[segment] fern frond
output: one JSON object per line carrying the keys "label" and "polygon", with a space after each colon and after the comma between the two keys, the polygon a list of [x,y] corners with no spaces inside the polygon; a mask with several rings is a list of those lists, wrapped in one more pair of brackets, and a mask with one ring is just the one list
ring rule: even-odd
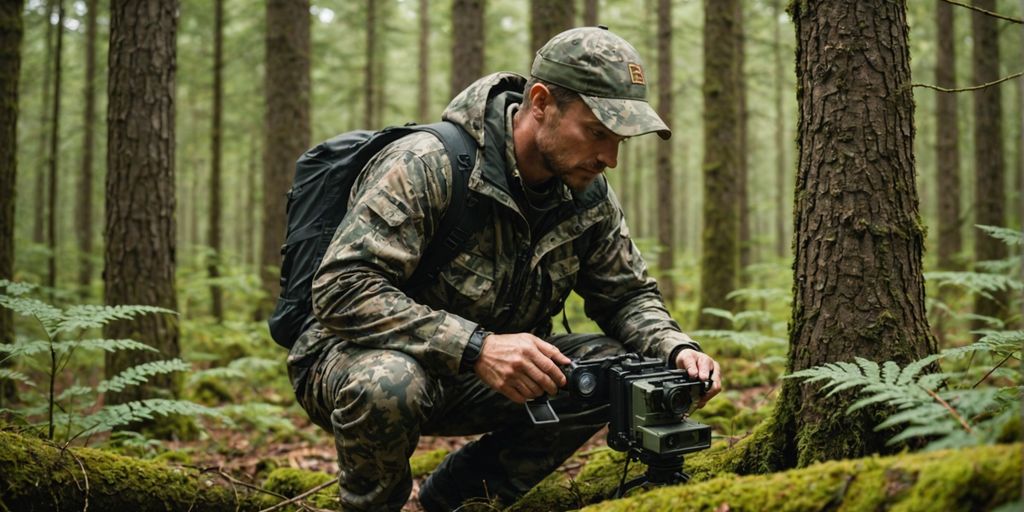
{"label": "fern frond", "polygon": [[50,342],[43,340],[33,340],[31,341],[19,341],[9,344],[0,344],[0,354],[7,354],[3,359],[31,356],[41,353],[49,352],[50,348]]}
{"label": "fern frond", "polygon": [[750,349],[765,345],[773,345],[784,346],[789,342],[785,339],[766,335],[757,332],[751,331],[713,330],[698,330],[689,332],[691,336],[698,340],[710,339],[723,341],[737,344],[745,348]]}
{"label": "fern frond", "polygon": [[901,371],[896,382],[897,385],[905,386],[911,384],[917,376],[925,367],[942,358],[942,354],[933,354],[910,363]]}
{"label": "fern frond", "polygon": [[702,308],[702,313],[726,319],[735,324],[736,319],[732,312],[727,310],[716,308]]}
{"label": "fern frond", "polygon": [[13,282],[6,279],[0,279],[0,292],[5,295],[16,297],[27,294],[37,288],[37,286],[29,283],[21,282]]}
{"label": "fern frond", "polygon": [[903,430],[885,443],[889,446],[894,445],[906,440],[919,437],[941,436],[946,437],[957,435],[970,435],[961,429],[953,422],[948,421],[927,425],[916,425]]}
{"label": "fern frond", "polygon": [[161,307],[142,305],[123,305],[113,306],[91,305],[76,305],[65,310],[57,326],[58,332],[72,332],[89,329],[98,328],[117,320],[128,320],[144,314],[176,314],[175,312]]}
{"label": "fern frond", "polygon": [[79,397],[92,395],[96,392],[90,387],[75,385],[76,386],[71,386],[63,390],[55,399],[56,402],[61,402]]}
{"label": "fern frond", "polygon": [[160,352],[156,348],[134,340],[128,339],[89,339],[85,340],[66,341],[55,343],[56,350],[60,353],[73,349],[92,350],[97,350],[105,352],[111,352],[131,350],[154,352]]}
{"label": "fern frond", "polygon": [[149,399],[121,404],[106,406],[95,413],[84,418],[83,424],[88,426],[78,435],[90,435],[101,432],[106,432],[118,427],[145,420],[152,420],[155,416],[170,415],[179,415],[193,417],[202,415],[216,418],[228,424],[233,424],[232,420],[215,409],[190,402],[181,400],[157,399]]}
{"label": "fern frond", "polygon": [[131,385],[136,385],[144,383],[152,376],[180,371],[191,371],[191,365],[183,360],[175,359],[148,362],[126,369],[111,379],[100,382],[96,390],[101,393],[111,391],[118,392]]}
{"label": "fern frond", "polygon": [[975,334],[981,334],[984,336],[977,341],[969,345],[942,350],[943,355],[950,356],[960,356],[964,354],[977,351],[984,352],[993,352],[1001,355],[1018,354],[1024,341],[1024,330],[1001,331],[989,330],[972,331]]}
{"label": "fern frond", "polygon": [[1024,245],[1024,232],[997,226],[983,225],[974,225],[990,236],[999,240],[1010,246],[1017,246]]}
{"label": "fern frond", "polygon": [[987,298],[993,298],[993,293],[1000,292],[1021,291],[1024,287],[1024,283],[1011,277],[999,274],[972,272],[946,272],[928,272],[924,273],[926,280],[936,282],[939,287],[948,286],[958,287]]}
{"label": "fern frond", "polygon": [[900,374],[900,368],[894,361],[887,361],[883,363],[882,370],[882,381],[887,384],[891,385],[895,385],[896,381]]}
{"label": "fern frond", "polygon": [[38,300],[26,297],[16,296],[18,297],[0,294],[0,306],[9,309],[18,314],[25,316],[35,317],[42,325],[44,329],[51,338],[56,334],[56,329],[61,317],[62,312],[60,309]]}
{"label": "fern frond", "polygon": [[35,383],[26,375],[20,372],[5,368],[0,368],[0,380],[10,380],[20,382],[30,386],[35,386]]}
{"label": "fern frond", "polygon": [[725,297],[729,300],[756,301],[763,301],[771,303],[779,303],[790,304],[792,300],[792,294],[791,290],[780,288],[745,288],[732,291]]}
{"label": "fern frond", "polygon": [[241,379],[245,378],[246,374],[240,370],[228,367],[216,367],[201,370],[190,373],[187,379],[187,385],[194,385],[203,380],[208,379],[215,379],[219,380],[232,379]]}
{"label": "fern frond", "polygon": [[237,422],[252,425],[257,431],[291,432],[296,430],[296,426],[284,412],[284,408],[276,405],[258,402],[229,405],[220,408],[220,411]]}

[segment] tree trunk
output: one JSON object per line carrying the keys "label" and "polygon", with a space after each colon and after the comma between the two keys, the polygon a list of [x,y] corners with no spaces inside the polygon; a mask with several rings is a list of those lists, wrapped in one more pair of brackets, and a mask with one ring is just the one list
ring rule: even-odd
{"label": "tree trunk", "polygon": [[[270,301],[276,300],[279,293],[279,270],[281,262],[280,249],[283,243],[286,229],[285,208],[285,194],[291,184],[295,161],[309,146],[311,128],[310,113],[310,17],[308,0],[267,0],[266,74],[265,81],[266,106],[263,153],[263,237],[260,266],[263,285]],[[261,312],[267,311],[272,302],[267,302]]]}
{"label": "tree trunk", "polygon": [[[21,62],[21,47],[23,36],[23,0],[0,3],[0,197],[5,198],[0,207],[0,279],[14,280],[14,237],[16,194],[17,158],[18,87]],[[0,344],[9,344],[14,342],[13,315],[10,309],[0,308]],[[17,390],[12,380],[0,378],[0,409],[17,400]],[[10,362],[2,361],[0,367],[7,366]]]}
{"label": "tree trunk", "polygon": [[48,132],[51,85],[51,76],[53,61],[53,40],[54,26],[52,22],[52,17],[54,4],[53,0],[46,0],[44,18],[46,26],[46,48],[43,66],[42,89],[42,100],[40,104],[39,146],[37,155],[40,163],[35,182],[35,195],[33,225],[33,241],[38,244],[43,244],[46,240],[46,182],[48,159],[42,158],[49,151]]}
{"label": "tree trunk", "polygon": [[376,116],[378,81],[376,74],[377,68],[376,64],[377,54],[376,46],[377,42],[376,28],[377,24],[377,0],[366,0],[367,17],[366,22],[366,45],[364,75],[364,129],[374,129],[380,124]]}
{"label": "tree trunk", "polygon": [[[902,366],[937,351],[927,323],[922,271],[923,229],[919,222],[913,152],[914,123],[905,3],[882,0],[855,2],[830,0],[791,6],[797,34],[797,66],[799,118],[798,167],[795,218],[794,304],[791,322],[788,373],[831,362],[852,360],[854,356],[865,356],[879,362],[893,361]],[[856,457],[897,448],[884,446],[892,431],[874,431],[881,418],[865,409],[851,416],[844,413],[851,397],[845,393],[826,398],[817,385],[785,380],[766,438],[752,445],[741,472],[756,472],[810,464],[817,461]]]}
{"label": "tree trunk", "polygon": [[[974,113],[975,117],[974,134],[976,179],[975,192],[975,224],[1006,227],[1004,170],[1005,162],[1003,143],[1002,104],[1001,87],[995,86],[974,91]],[[973,79],[978,85],[999,80],[999,48],[997,20],[993,17],[972,11],[971,17],[972,35]],[[977,230],[974,237],[975,263],[1005,258],[1008,254],[1007,247],[1004,243]],[[974,314],[1007,319],[1009,296],[1008,292],[992,293],[992,299],[976,295],[974,307]],[[991,11],[995,10],[995,0],[974,0],[974,6]],[[983,328],[984,324],[978,323],[976,327]]]}
{"label": "tree trunk", "polygon": [[484,64],[484,43],[485,39],[484,24],[485,0],[452,0],[452,49],[450,98],[453,98],[466,87],[482,75]]}
{"label": "tree trunk", "polygon": [[96,104],[95,91],[97,20],[98,0],[87,0],[85,60],[86,64],[84,85],[83,142],[80,179],[76,196],[75,223],[80,255],[78,280],[81,297],[88,297],[93,274],[92,256],[93,246],[93,174],[95,114]]}
{"label": "tree trunk", "polygon": [[584,0],[583,7],[583,26],[595,26],[598,24],[600,3],[599,0]]}
{"label": "tree trunk", "polygon": [[[208,264],[208,275],[211,280],[217,280],[220,275],[220,267],[223,244],[221,231],[222,203],[222,151],[223,81],[223,48],[224,0],[214,0],[215,28],[213,77],[213,113],[211,137],[210,212],[208,230],[208,241],[211,252]],[[224,323],[223,288],[214,281],[210,288],[212,313],[218,324]]]}
{"label": "tree trunk", "polygon": [[[704,223],[702,239],[700,311],[706,308],[731,309],[725,296],[737,287],[739,217],[737,184],[740,163],[737,149],[740,145],[739,87],[735,70],[738,56],[735,33],[735,16],[738,0],[705,0],[704,57],[704,196]],[[730,328],[731,324],[726,319],[700,313],[697,324],[703,329]]]}
{"label": "tree trunk", "polygon": [[749,115],[747,101],[747,89],[745,73],[745,27],[743,9],[743,2],[736,2],[734,18],[734,32],[736,40],[736,53],[735,68],[737,89],[738,115],[738,145],[737,190],[739,214],[739,278],[740,286],[745,287],[749,284],[749,276],[747,269],[754,261],[750,213],[752,203],[749,170],[749,156],[748,127]]}
{"label": "tree trunk", "polygon": [[59,215],[57,207],[59,156],[59,136],[61,96],[62,90],[61,85],[64,8],[62,0],[57,0],[57,14],[56,41],[54,59],[54,81],[50,140],[49,157],[49,174],[47,199],[48,203],[47,228],[47,242],[49,250],[46,284],[51,290],[56,289],[57,269],[57,235],[56,228]]}
{"label": "tree trunk", "polygon": [[783,67],[781,30],[779,20],[782,13],[781,6],[781,0],[773,0],[772,4],[773,26],[773,49],[775,94],[774,98],[775,118],[775,125],[774,142],[776,147],[775,176],[776,203],[775,216],[775,252],[777,257],[781,259],[788,255],[791,241],[786,231],[785,213],[788,205],[785,194],[788,171],[786,161],[787,150],[789,143],[786,136],[784,103],[783,102],[784,93],[783,77],[785,72]]}
{"label": "tree trunk", "polygon": [[[672,274],[675,259],[674,222],[676,214],[673,203],[673,143],[664,141],[657,141],[657,178],[658,238],[660,249],[658,254],[659,288],[665,299],[670,305],[674,304],[676,297],[674,281]],[[672,126],[673,114],[672,24],[671,0],[658,0],[658,22],[657,26],[658,52],[657,72],[658,80],[658,114],[667,125]]]}
{"label": "tree trunk", "polygon": [[[938,236],[938,265],[940,269],[955,270],[961,268],[956,259],[962,250],[960,218],[960,194],[959,135],[957,110],[958,94],[937,93],[936,104],[936,117],[937,133],[936,151],[938,182],[937,189],[942,192],[937,194],[939,219]],[[946,88],[956,88],[955,36],[953,6],[943,0],[936,0],[937,51],[935,71],[936,85]]]}
{"label": "tree trunk", "polygon": [[534,53],[556,34],[575,26],[575,3],[571,1],[559,1],[553,2],[545,0],[530,0],[530,35],[529,64],[532,64]]}
{"label": "tree trunk", "polygon": [[[105,303],[109,305],[133,304],[158,306],[173,310],[177,308],[175,285],[175,219],[174,144],[175,140],[174,99],[178,2],[170,0],[115,0],[111,3],[109,63],[105,249]],[[177,318],[169,315],[146,315],[131,321],[117,321],[104,328],[104,337],[111,339],[133,338],[156,348],[160,352],[118,351],[106,355],[106,377],[110,378],[126,369],[147,361],[176,357],[180,352]],[[178,388],[172,375],[156,375],[145,384],[106,394],[107,404],[124,403],[133,400],[177,394]]]}
{"label": "tree trunk", "polygon": [[429,52],[431,27],[430,20],[429,0],[419,0],[418,68],[417,105],[417,122],[427,123],[436,116],[431,116],[430,107],[430,86],[429,82],[430,58]]}

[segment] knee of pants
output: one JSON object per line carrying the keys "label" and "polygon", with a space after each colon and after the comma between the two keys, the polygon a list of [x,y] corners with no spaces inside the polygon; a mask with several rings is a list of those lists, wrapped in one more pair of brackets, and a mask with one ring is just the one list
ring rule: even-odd
{"label": "knee of pants", "polygon": [[429,377],[416,360],[404,353],[390,350],[368,350],[347,361],[344,378],[338,380],[333,394],[335,413],[354,419],[370,412],[377,420],[389,424],[399,424],[422,423],[433,404],[429,391]]}

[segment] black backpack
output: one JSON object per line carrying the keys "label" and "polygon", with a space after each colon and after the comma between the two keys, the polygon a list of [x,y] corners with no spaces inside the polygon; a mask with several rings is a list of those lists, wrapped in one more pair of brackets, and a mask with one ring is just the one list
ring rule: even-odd
{"label": "black backpack", "polygon": [[287,195],[287,235],[282,249],[281,294],[268,321],[271,336],[280,345],[289,349],[313,321],[311,293],[312,281],[339,224],[347,211],[349,195],[355,180],[369,160],[388,144],[408,134],[424,131],[431,133],[443,143],[453,168],[452,199],[433,238],[428,245],[418,267],[403,288],[408,292],[435,280],[441,268],[453,259],[471,235],[479,230],[487,216],[482,212],[466,212],[466,207],[475,208],[485,202],[468,197],[468,182],[476,157],[476,142],[462,127],[450,122],[440,122],[428,125],[392,127],[379,131],[355,131],[341,134],[310,149],[298,159],[293,184]]}

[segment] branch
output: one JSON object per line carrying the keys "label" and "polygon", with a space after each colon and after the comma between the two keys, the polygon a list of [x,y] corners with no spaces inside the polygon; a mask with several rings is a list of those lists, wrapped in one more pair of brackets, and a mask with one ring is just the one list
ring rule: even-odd
{"label": "branch", "polygon": [[950,4],[962,7],[979,12],[983,14],[1015,23],[1020,24],[1024,24],[1024,20],[1003,15],[977,7],[952,0],[942,0]]}
{"label": "branch", "polygon": [[959,422],[966,432],[972,433],[972,430],[966,422],[949,404],[934,392],[922,386],[918,386],[929,394],[934,399],[949,411],[954,418],[959,421]]}
{"label": "branch", "polygon": [[298,495],[267,508],[260,510],[260,512],[270,512],[281,508],[287,505],[295,503],[328,487],[334,484],[339,483],[339,479],[333,479],[310,489]]}
{"label": "branch", "polygon": [[[1024,71],[998,79],[995,81],[975,86],[963,88],[953,89],[945,88],[929,84],[917,83],[912,84],[911,87],[922,87],[946,93],[967,92],[974,91],[993,86],[1009,80],[1024,76]],[[950,0],[942,0],[946,2]]]}

